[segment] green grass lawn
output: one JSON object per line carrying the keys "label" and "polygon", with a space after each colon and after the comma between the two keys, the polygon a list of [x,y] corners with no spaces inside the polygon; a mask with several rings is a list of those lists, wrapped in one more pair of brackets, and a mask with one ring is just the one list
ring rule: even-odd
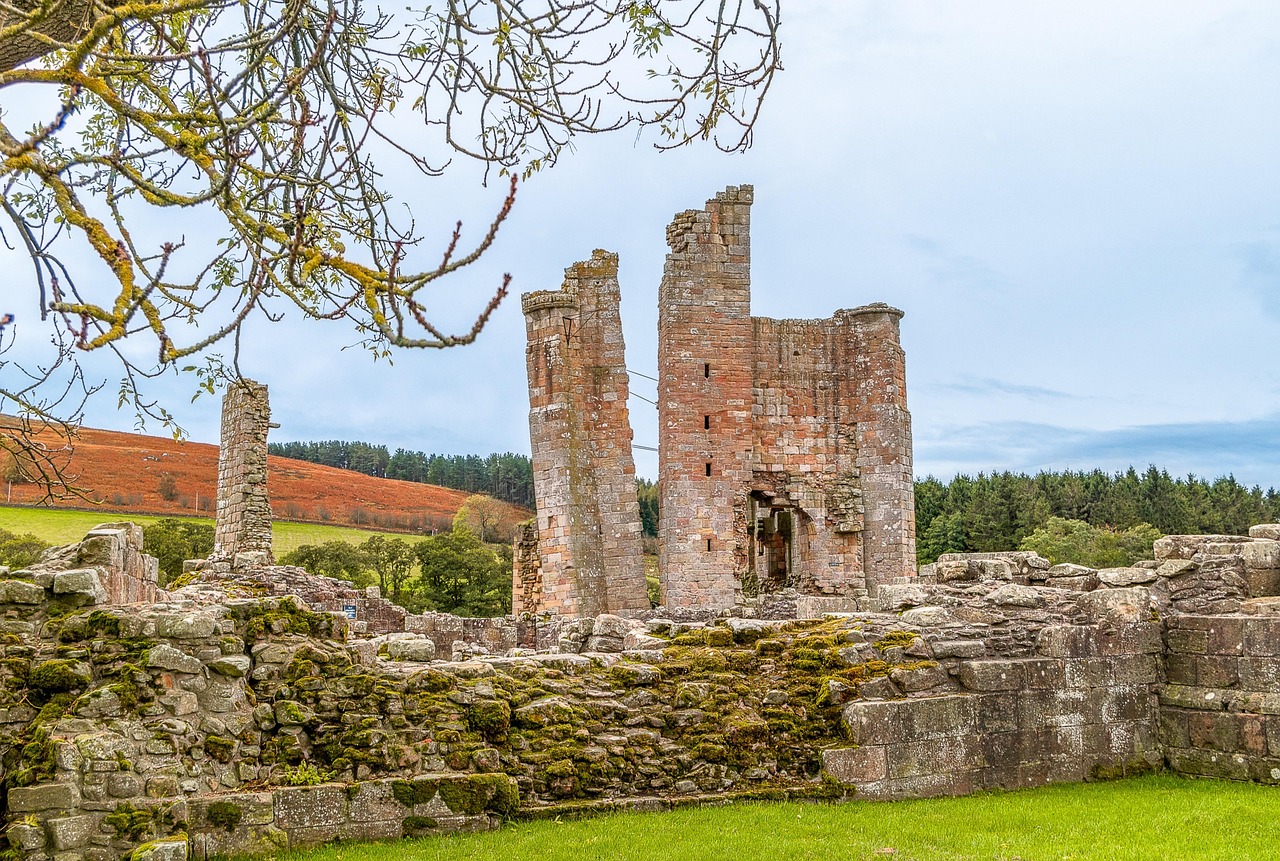
{"label": "green grass lawn", "polygon": [[[58,509],[0,506],[0,528],[19,534],[29,533],[55,545],[73,543],[82,539],[88,530],[101,523],[130,520],[144,526],[162,518],[158,516],[126,516],[103,511],[81,511]],[[280,557],[304,544],[319,544],[329,541],[342,540],[358,544],[375,534],[393,534],[362,530],[351,527],[277,521],[273,525],[273,541],[275,556]],[[213,525],[212,518],[183,518],[179,518]],[[411,542],[419,540],[420,536],[394,534]]]}
{"label": "green grass lawn", "polygon": [[580,821],[516,823],[496,832],[377,844],[337,844],[313,851],[279,853],[280,861],[589,861],[620,858],[629,861],[798,861],[806,859],[882,859],[886,861],[934,861],[958,859],[989,861],[1102,861],[1214,861],[1269,861],[1280,856],[1280,787],[1158,776],[1114,782],[1055,786],[1012,793],[888,803],[858,802],[836,805],[785,803],[755,803],[650,814],[621,814]]}

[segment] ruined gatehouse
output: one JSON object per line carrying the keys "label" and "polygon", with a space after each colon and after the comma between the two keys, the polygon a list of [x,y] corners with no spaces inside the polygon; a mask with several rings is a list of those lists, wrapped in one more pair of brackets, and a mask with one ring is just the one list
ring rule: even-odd
{"label": "ruined gatehouse", "polygon": [[[659,294],[659,475],[662,501],[659,534],[663,603],[669,609],[723,609],[784,590],[820,597],[855,599],[915,572],[914,508],[910,416],[906,406],[904,357],[899,338],[900,311],[880,303],[838,312],[825,320],[780,320],[750,315],[750,186],[730,187],[698,210],[683,211],[666,230],[669,252]],[[645,609],[627,396],[616,256],[597,250],[591,260],[569,268],[562,289],[525,294],[531,426],[538,518],[515,573],[516,610],[573,613]]]}

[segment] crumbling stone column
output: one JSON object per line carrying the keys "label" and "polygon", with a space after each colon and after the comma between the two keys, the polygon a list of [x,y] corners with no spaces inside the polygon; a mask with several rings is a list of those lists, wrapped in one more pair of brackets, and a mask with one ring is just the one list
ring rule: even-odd
{"label": "crumbling stone column", "polygon": [[618,255],[596,250],[591,259],[568,268],[561,290],[530,293],[522,297],[528,336],[527,357],[530,397],[530,424],[537,521],[540,584],[530,584],[532,565],[517,566],[514,587],[515,611],[586,615],[648,609],[627,399],[629,389],[619,308]]}
{"label": "crumbling stone column", "polygon": [[267,489],[267,439],[270,426],[270,412],[267,386],[240,378],[229,385],[223,400],[217,488],[215,544],[210,559],[216,562],[230,562],[235,567],[258,564],[273,564],[272,547],[272,518]]}
{"label": "crumbling stone column", "polygon": [[857,460],[865,507],[863,537],[863,562],[869,589],[894,582],[895,578],[916,576],[914,490],[911,420],[906,404],[905,355],[900,344],[899,324],[903,312],[882,303],[836,313],[836,319],[846,328],[852,365],[851,383],[855,388],[853,403],[853,426],[856,432]]}

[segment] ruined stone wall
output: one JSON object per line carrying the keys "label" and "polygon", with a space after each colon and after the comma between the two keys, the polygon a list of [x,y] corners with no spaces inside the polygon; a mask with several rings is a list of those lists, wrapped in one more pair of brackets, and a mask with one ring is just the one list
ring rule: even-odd
{"label": "ruined stone wall", "polygon": [[[1031,553],[952,555],[912,582],[882,587],[871,610],[812,619],[630,619],[610,614],[563,620],[537,632],[555,652],[534,653],[503,638],[505,620],[412,617],[435,631],[356,637],[342,613],[317,612],[296,598],[264,596],[271,583],[305,584],[306,572],[274,567],[235,577],[211,570],[153,604],[113,605],[106,594],[110,571],[68,568],[103,545],[97,533],[0,582],[0,730],[15,741],[6,768],[6,836],[19,861],[111,861],[138,849],[137,861],[172,861],[233,853],[265,853],[339,839],[383,838],[492,827],[502,818],[758,798],[906,798],[1119,776],[1164,767],[1183,773],[1280,784],[1280,597],[1252,595],[1245,556],[1204,552],[1203,547],[1253,543],[1177,536],[1159,548],[1168,558],[1110,570],[1054,565]],[[287,787],[302,772],[330,782],[314,787]],[[456,637],[443,654],[434,635]],[[328,587],[311,584],[318,602]]]}
{"label": "ruined stone wall", "polygon": [[762,594],[792,587],[804,595],[854,598],[915,572],[914,511],[910,416],[906,409],[904,356],[899,341],[899,311],[880,304],[842,311],[827,320],[779,320],[749,317],[749,231],[750,187],[731,187],[700,210],[679,214],[668,229],[669,254],[659,297],[659,464],[662,498],[660,535],[665,607],[731,607]]}
{"label": "ruined stone wall", "polygon": [[1169,618],[1165,632],[1165,665],[1168,683],[1161,692],[1161,735],[1169,767],[1178,773],[1269,783],[1280,783],[1280,607],[1274,601],[1253,607],[1267,614],[1219,616],[1187,615]]}
{"label": "ruined stone wall", "polygon": [[516,613],[550,612],[573,615],[648,609],[640,539],[641,532],[627,403],[628,387],[619,306],[617,255],[597,250],[591,259],[568,268],[561,290],[530,293],[522,297],[528,332],[527,360],[530,392],[530,426],[539,541],[541,588],[533,594],[522,586],[515,589]]}
{"label": "ruined stone wall", "polygon": [[217,488],[215,545],[210,559],[236,564],[238,555],[247,554],[245,561],[259,563],[272,561],[271,512],[267,490],[267,439],[270,427],[270,412],[267,387],[253,381],[240,379],[229,384],[223,400]]}
{"label": "ruined stone wall", "polygon": [[[788,507],[792,536],[790,585],[806,595],[858,595],[867,592],[861,549],[863,508],[854,425],[844,387],[849,362],[839,330],[827,320],[776,320],[754,317],[754,432],[752,489],[758,501],[753,521],[768,513],[770,504]],[[766,591],[775,591],[782,584],[772,582],[767,568],[768,551],[758,538],[752,545],[753,578]]]}
{"label": "ruined stone wall", "polygon": [[749,277],[750,255],[749,239],[751,186],[731,187],[707,203],[705,209],[682,212],[667,229],[668,254],[659,293],[658,374],[660,519],[659,532],[663,606],[680,608],[733,606],[743,599],[742,579],[750,558],[746,535],[751,478],[753,353]]}

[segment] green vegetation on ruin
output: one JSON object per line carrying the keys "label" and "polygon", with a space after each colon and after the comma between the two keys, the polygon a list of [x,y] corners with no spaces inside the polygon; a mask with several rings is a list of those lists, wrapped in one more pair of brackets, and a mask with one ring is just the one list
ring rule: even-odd
{"label": "green vegetation on ruin", "polygon": [[855,802],[834,805],[803,803],[749,803],[657,813],[626,813],[573,821],[563,819],[516,823],[498,831],[377,844],[339,844],[308,852],[281,852],[276,861],[388,861],[408,856],[420,861],[501,861],[525,857],[548,861],[661,858],[665,861],[789,861],[802,859],[956,861],[960,859],[1110,861],[1163,861],[1175,858],[1202,861],[1247,861],[1273,858],[1280,841],[1280,787],[1152,776],[1115,782],[1052,786],[1017,792],[885,803]]}

